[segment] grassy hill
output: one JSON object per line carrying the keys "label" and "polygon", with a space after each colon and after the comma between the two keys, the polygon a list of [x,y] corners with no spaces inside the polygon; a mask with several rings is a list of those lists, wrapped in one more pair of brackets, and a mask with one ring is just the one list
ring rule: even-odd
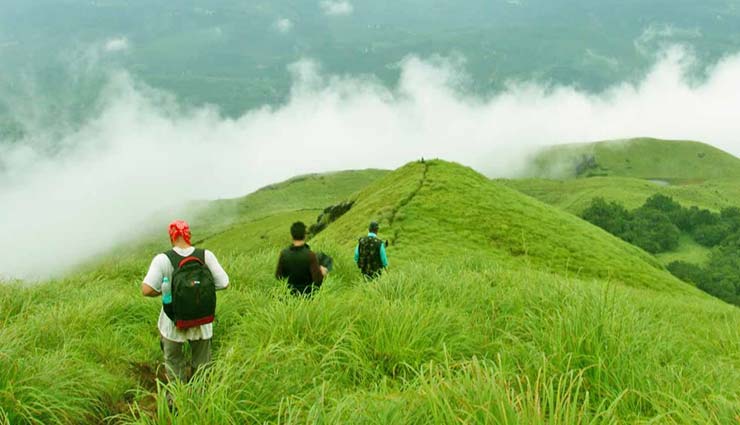
{"label": "grassy hill", "polygon": [[555,146],[541,151],[532,161],[532,165],[527,174],[534,177],[551,178],[564,178],[602,176],[614,176],[656,180],[671,184],[696,183],[712,179],[740,178],[740,159],[716,148],[702,143],[687,141],[670,141],[642,138],[629,140]]}
{"label": "grassy hill", "polygon": [[[203,245],[215,251],[233,280],[230,290],[220,293],[212,367],[188,385],[157,385],[160,357],[156,328],[159,300],[143,299],[137,291],[152,255],[165,247],[164,243],[61,279],[30,287],[13,284],[0,285],[0,423],[287,423],[356,423],[360,424],[501,423],[583,424],[608,423],[735,423],[740,409],[740,310],[704,295],[666,274],[653,258],[577,218],[455,164],[435,161],[411,164],[374,180],[359,191],[333,190],[332,176],[325,178],[328,205],[347,198],[356,201],[354,208],[311,241],[313,247],[334,255],[337,267],[314,300],[293,299],[271,275],[290,221],[311,218],[321,208],[300,185],[324,186],[316,181],[293,181],[240,200],[232,218],[219,221],[214,208],[203,222],[218,230],[207,234]],[[381,220],[381,235],[390,239],[391,270],[376,282],[366,283],[356,274],[350,250],[370,219]],[[163,402],[165,391],[172,391],[178,411],[175,419]],[[297,201],[287,211],[285,200]]]}
{"label": "grassy hill", "polygon": [[[740,180],[725,179],[708,181],[700,184],[676,186],[661,186],[651,182],[639,179],[618,177],[591,177],[593,178],[562,180],[531,179],[511,180],[499,180],[500,183],[575,215],[580,215],[591,203],[593,199],[599,197],[622,204],[629,210],[633,210],[643,205],[646,199],[655,194],[663,194],[669,196],[686,207],[695,206],[717,212],[723,208],[740,206]],[[677,251],[659,255],[658,260],[665,265],[680,260],[696,264],[704,264],[708,257],[710,250],[699,245],[689,237],[682,237]]]}
{"label": "grassy hill", "polygon": [[235,223],[259,219],[275,214],[300,210],[322,210],[326,207],[349,197],[354,193],[388,173],[386,170],[367,169],[369,170],[348,171],[300,176],[284,182],[265,187],[245,197],[209,202],[204,205],[196,205],[193,211],[199,212],[193,216],[193,221],[207,234],[221,230]]}
{"label": "grassy hill", "polygon": [[[498,181],[503,184],[546,203],[577,215],[581,214],[596,197],[617,202],[631,210],[639,207],[651,196],[659,193],[669,196],[686,207],[694,206],[714,211],[733,206],[740,206],[740,159],[710,146],[696,142],[670,141],[651,139],[633,139],[633,140],[559,146],[544,150],[535,157],[529,171],[530,175],[541,177]],[[675,252],[659,255],[658,259],[664,265],[676,260],[688,261],[697,264],[704,264],[710,251],[686,237],[681,239],[679,249]]]}
{"label": "grassy hill", "polygon": [[333,241],[349,249],[370,220],[378,220],[390,240],[400,264],[422,258],[434,258],[441,262],[454,262],[478,258],[482,261],[506,262],[522,266],[533,266],[566,275],[615,280],[629,285],[680,290],[686,289],[665,272],[652,257],[569,214],[564,213],[490,180],[472,170],[455,164],[436,161],[409,165],[367,187],[360,195],[356,207],[338,221],[324,234],[319,235],[318,241]]}
{"label": "grassy hill", "polygon": [[699,184],[672,186],[662,186],[642,179],[622,177],[594,177],[590,178],[562,180],[532,179],[500,180],[499,182],[544,202],[575,214],[582,212],[590,203],[593,198],[600,197],[610,201],[616,201],[631,209],[641,206],[647,198],[657,193],[672,197],[678,202],[687,206],[696,206],[716,211],[729,206],[740,206],[740,179],[722,179],[707,181]]}

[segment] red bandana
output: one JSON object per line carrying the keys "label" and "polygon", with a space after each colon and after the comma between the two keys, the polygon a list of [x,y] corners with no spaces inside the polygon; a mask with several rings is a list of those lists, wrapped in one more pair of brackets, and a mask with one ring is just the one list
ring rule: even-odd
{"label": "red bandana", "polygon": [[183,220],[176,220],[169,224],[169,233],[171,242],[175,243],[174,242],[178,237],[182,237],[185,242],[190,245],[191,243],[191,234],[189,226],[187,222]]}

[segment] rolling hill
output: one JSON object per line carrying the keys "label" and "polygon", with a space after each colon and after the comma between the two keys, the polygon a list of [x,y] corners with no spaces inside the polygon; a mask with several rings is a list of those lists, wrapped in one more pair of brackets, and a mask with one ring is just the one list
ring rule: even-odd
{"label": "rolling hill", "polygon": [[674,184],[697,183],[713,179],[740,178],[740,159],[716,148],[699,142],[681,141],[668,141],[646,138],[626,140],[555,146],[542,151],[533,158],[531,167],[527,174],[533,177],[565,179],[577,177],[612,176],[653,180],[662,184]]}
{"label": "rolling hill", "polygon": [[[694,206],[717,212],[724,208],[740,206],[740,159],[703,143],[649,139],[635,139],[624,141],[558,146],[544,150],[535,157],[529,171],[530,175],[540,178],[503,179],[498,182],[560,209],[579,215],[598,197],[617,202],[632,210],[638,208],[652,195],[661,194],[669,196],[686,207]],[[682,237],[677,251],[657,255],[658,260],[665,265],[677,260],[681,260],[700,265],[706,263],[710,250],[701,246],[688,237]]]}
{"label": "rolling hill", "polygon": [[707,181],[699,184],[668,186],[660,185],[643,179],[624,177],[593,177],[589,178],[559,180],[539,179],[523,179],[501,180],[499,182],[544,202],[575,214],[582,212],[596,196],[612,201],[616,201],[631,209],[639,207],[651,196],[658,193],[672,197],[678,202],[687,206],[696,206],[716,211],[728,206],[740,206],[740,179],[721,179]]}
{"label": "rolling hill", "polygon": [[[160,301],[140,297],[139,284],[153,255],[166,248],[166,239],[121,258],[110,258],[64,278],[32,286],[0,284],[0,423],[301,423],[539,423],[546,424],[627,423],[732,423],[738,419],[740,386],[740,311],[673,278],[650,256],[567,213],[486,178],[468,168],[442,161],[409,164],[393,172],[364,175],[350,172],[289,181],[238,200],[217,202],[194,223],[195,238],[217,254],[232,278],[230,290],[220,293],[212,367],[187,385],[157,383],[161,358],[155,324]],[[279,249],[287,243],[288,224],[297,219],[311,220],[323,208],[344,200],[355,201],[353,208],[310,241],[314,248],[334,255],[336,268],[317,296],[310,300],[292,298],[272,276]],[[391,269],[374,283],[362,281],[352,263],[351,249],[371,219],[381,220],[381,235],[390,240]],[[169,412],[163,399],[166,392],[172,392],[178,414]]]}
{"label": "rolling hill", "polygon": [[[421,258],[437,258],[442,262],[453,262],[476,257],[482,260],[533,266],[567,275],[618,280],[629,285],[661,288],[684,289],[684,285],[678,285],[650,256],[582,221],[489,180],[471,169],[440,161],[413,163],[371,185],[361,193],[354,208],[318,237],[318,241],[332,241],[350,249],[370,220],[379,220],[401,263]],[[619,258],[620,262],[611,262],[612,258]]]}
{"label": "rolling hill", "polygon": [[275,214],[300,210],[322,210],[327,206],[344,199],[385,175],[389,171],[369,169],[299,176],[284,182],[265,187],[247,196],[241,198],[221,200],[193,205],[192,221],[200,227],[202,233],[209,234],[220,231],[236,222],[245,222],[267,217]]}

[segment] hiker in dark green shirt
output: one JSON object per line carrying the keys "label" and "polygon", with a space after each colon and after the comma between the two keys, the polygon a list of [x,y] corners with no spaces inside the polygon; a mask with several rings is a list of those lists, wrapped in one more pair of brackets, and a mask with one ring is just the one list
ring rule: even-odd
{"label": "hiker in dark green shirt", "polygon": [[292,245],[281,252],[275,275],[277,279],[283,279],[287,278],[288,287],[293,295],[302,295],[309,296],[320,287],[328,271],[326,267],[320,265],[317,255],[313,252],[305,241],[306,237],[306,225],[301,222],[297,222],[292,225],[290,230],[293,240]]}
{"label": "hiker in dark green shirt", "polygon": [[386,251],[386,243],[378,238],[379,226],[378,222],[371,222],[369,228],[369,232],[367,236],[359,239],[358,245],[355,249],[354,259],[364,276],[371,279],[380,275],[384,269],[388,267],[388,261]]}

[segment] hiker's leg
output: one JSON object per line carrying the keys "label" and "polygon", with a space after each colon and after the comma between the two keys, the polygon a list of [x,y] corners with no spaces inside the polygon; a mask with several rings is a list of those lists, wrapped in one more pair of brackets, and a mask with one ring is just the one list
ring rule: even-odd
{"label": "hiker's leg", "polygon": [[163,347],[165,364],[167,376],[169,381],[172,382],[176,380],[185,381],[185,360],[183,352],[183,343],[172,341],[162,337],[162,343]]}
{"label": "hiker's leg", "polygon": [[192,374],[194,375],[199,368],[204,366],[208,364],[211,360],[211,338],[206,340],[193,340],[189,341],[192,354]]}

